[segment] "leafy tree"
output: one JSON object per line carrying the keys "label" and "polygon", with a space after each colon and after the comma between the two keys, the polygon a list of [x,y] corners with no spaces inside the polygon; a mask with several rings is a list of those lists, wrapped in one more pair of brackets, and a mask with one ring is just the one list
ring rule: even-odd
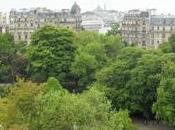
{"label": "leafy tree", "polygon": [[15,82],[16,76],[21,77],[27,77],[26,69],[27,67],[28,61],[26,57],[21,53],[19,53],[21,49],[21,47],[17,45],[19,44],[14,44],[14,42],[13,38],[10,34],[6,34],[0,34],[0,68],[0,83],[10,83]]}
{"label": "leafy tree", "polygon": [[107,60],[107,55],[106,57],[105,51],[101,44],[99,43],[90,43],[83,47],[79,47],[77,50],[74,61],[71,68],[72,72],[77,78],[76,80],[75,78],[76,84],[76,86],[79,87],[79,90],[83,89],[91,84],[95,79],[95,72],[104,65]]}
{"label": "leafy tree", "polygon": [[69,130],[75,129],[86,130],[119,130],[136,130],[132,123],[131,119],[130,119],[127,111],[121,111],[117,112],[111,110],[111,104],[105,96],[104,92],[97,90],[95,86],[88,91],[86,91],[81,94],[72,94],[62,89],[58,81],[54,78],[49,78],[47,82],[44,87],[38,85],[30,82],[26,82],[20,81],[12,88],[11,92],[7,98],[0,99],[0,111],[4,110],[3,116],[0,112],[0,117],[4,118],[3,122],[3,126],[10,129],[23,129],[23,128],[31,130],[47,130],[56,129],[60,130],[64,129]]}
{"label": "leafy tree", "polygon": [[30,61],[29,72],[31,76],[34,81],[41,82],[46,81],[48,77],[55,77],[60,80],[62,84],[66,84],[67,83],[70,76],[69,71],[70,73],[70,66],[74,58],[75,46],[73,42],[73,32],[63,28],[58,28],[51,26],[46,26],[36,31],[32,37],[31,47],[28,52],[30,53],[28,54]]}
{"label": "leafy tree", "polygon": [[[11,86],[10,93],[4,98],[0,99],[0,116],[4,117],[0,121],[3,126],[9,128],[14,126],[12,125],[22,125],[27,126],[29,122],[30,123],[35,119],[37,115],[36,106],[37,103],[35,99],[36,97],[41,91],[42,86],[40,85],[35,84],[31,82],[25,82],[22,80],[18,80],[18,81],[12,88]],[[2,116],[1,114],[2,111]]]}
{"label": "leafy tree", "polygon": [[156,118],[160,120],[166,121],[169,125],[174,126],[175,126],[175,95],[174,97],[175,93],[175,79],[173,78],[170,78],[162,80],[160,86],[157,91],[157,100],[153,107],[153,110],[156,114]]}
{"label": "leafy tree", "polygon": [[12,65],[11,61],[13,60],[15,53],[14,44],[12,36],[9,34],[0,34],[0,83],[6,83],[13,82],[14,80],[14,73],[13,75]]}
{"label": "leafy tree", "polygon": [[102,35],[96,33],[84,32],[80,32],[80,36],[77,36],[76,42],[77,46],[77,50],[75,54],[75,58],[73,63],[72,64],[71,70],[74,76],[76,89],[78,89],[78,91],[84,90],[84,88],[86,88],[96,80],[95,77],[95,73],[101,69],[106,65],[113,61],[120,52],[123,47],[120,37],[118,37]]}
{"label": "leafy tree", "polygon": [[159,86],[157,90],[157,100],[153,106],[153,111],[156,115],[156,118],[163,121],[167,122],[169,125],[174,126],[175,126],[175,120],[174,116],[175,112],[175,104],[174,100],[175,90],[175,54],[173,53],[168,53],[170,54],[166,54],[161,57],[162,64],[162,68],[161,81]]}
{"label": "leafy tree", "polygon": [[107,35],[114,35],[115,36],[120,34],[121,33],[119,27],[120,29],[120,27],[119,23],[112,23],[111,26],[111,30],[108,31]]}
{"label": "leafy tree", "polygon": [[171,36],[168,41],[170,45],[172,52],[175,52],[175,34],[171,35]]}
{"label": "leafy tree", "polygon": [[160,47],[159,48],[165,53],[171,53],[172,51],[171,44],[170,46],[169,42],[167,42],[160,44]]}
{"label": "leafy tree", "polygon": [[111,62],[111,64],[105,67],[98,72],[96,76],[97,78],[97,83],[108,87],[107,91],[107,95],[112,101],[113,106],[118,110],[122,108],[123,109],[127,109],[129,110],[131,114],[142,114],[144,117],[149,118],[152,116],[151,108],[152,110],[152,105],[156,100],[156,90],[159,85],[160,81],[161,66],[161,62],[160,58],[162,53],[160,51],[146,50],[141,49],[132,47],[128,47],[123,49],[120,54],[115,61]]}

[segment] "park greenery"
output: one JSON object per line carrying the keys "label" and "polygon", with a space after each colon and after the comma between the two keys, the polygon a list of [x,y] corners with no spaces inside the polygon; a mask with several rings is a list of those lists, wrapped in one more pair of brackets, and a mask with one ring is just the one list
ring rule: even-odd
{"label": "park greenery", "polygon": [[[0,123],[6,130],[21,130],[25,129],[30,130],[136,130],[132,123],[131,117],[141,117],[146,120],[155,119],[166,123],[171,126],[175,127],[175,35],[172,35],[167,43],[162,43],[158,49],[139,48],[127,44],[123,41],[118,31],[114,30],[106,35],[100,34],[93,32],[74,32],[65,28],[50,26],[46,26],[41,28],[34,33],[30,44],[20,43],[15,43],[10,34],[0,34]],[[118,28],[116,24],[114,28]]]}

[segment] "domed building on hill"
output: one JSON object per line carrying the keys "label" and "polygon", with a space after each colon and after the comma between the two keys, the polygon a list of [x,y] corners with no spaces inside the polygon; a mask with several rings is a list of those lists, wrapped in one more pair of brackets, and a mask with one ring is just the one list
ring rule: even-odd
{"label": "domed building on hill", "polygon": [[81,9],[79,5],[75,2],[72,7],[70,12],[71,12],[72,15],[81,15]]}
{"label": "domed building on hill", "polygon": [[71,15],[73,15],[74,19],[75,17],[76,23],[76,27],[77,31],[80,31],[81,29],[81,9],[79,5],[75,2],[72,7],[70,11]]}

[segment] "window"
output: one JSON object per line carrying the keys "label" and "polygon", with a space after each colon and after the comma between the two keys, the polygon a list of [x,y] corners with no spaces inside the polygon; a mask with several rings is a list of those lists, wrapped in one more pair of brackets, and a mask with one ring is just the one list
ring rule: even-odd
{"label": "window", "polygon": [[18,39],[21,40],[21,35],[18,35]]}
{"label": "window", "polygon": [[153,39],[151,44],[154,45],[154,41]]}
{"label": "window", "polygon": [[146,23],[147,22],[143,21],[143,25],[146,25]]}
{"label": "window", "polygon": [[146,46],[146,42],[144,41],[142,41],[142,46]]}
{"label": "window", "polygon": [[162,37],[163,38],[165,38],[165,34],[163,32]]}
{"label": "window", "polygon": [[173,27],[171,26],[170,30],[173,31]]}
{"label": "window", "polygon": [[151,37],[154,38],[154,34],[152,34]]}
{"label": "window", "polygon": [[28,35],[26,33],[25,38],[26,41],[28,39]]}
{"label": "window", "polygon": [[157,44],[161,43],[159,42],[161,41],[157,41]]}
{"label": "window", "polygon": [[166,20],[165,21],[164,19],[163,24],[166,24]]}
{"label": "window", "polygon": [[159,26],[158,25],[157,30],[159,30]]}
{"label": "window", "polygon": [[165,27],[163,27],[163,31],[165,31]]}

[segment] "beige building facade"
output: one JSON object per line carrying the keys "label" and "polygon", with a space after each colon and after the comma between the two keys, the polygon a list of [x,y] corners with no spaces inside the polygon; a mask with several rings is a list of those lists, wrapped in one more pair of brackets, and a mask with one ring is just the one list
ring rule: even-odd
{"label": "beige building facade", "polygon": [[45,8],[37,8],[27,9],[15,10],[11,10],[9,16],[9,31],[14,37],[15,42],[17,43],[23,41],[21,42],[25,42],[30,43],[32,34],[34,32],[39,28],[40,28],[45,25],[51,24],[52,25],[59,26],[63,26],[68,28],[72,28],[74,30],[79,31],[81,28],[81,10],[77,3],[74,3],[74,4],[71,9],[72,10],[66,9],[64,9],[60,11],[55,11]]}
{"label": "beige building facade", "polygon": [[124,40],[130,44],[136,44],[140,47],[146,47],[149,42],[149,17],[150,17],[148,12],[146,11],[135,10],[131,10],[127,13],[126,13],[121,24],[122,38],[123,36]]}
{"label": "beige building facade", "polygon": [[0,12],[0,33],[4,33],[8,31],[8,17],[6,13]]}
{"label": "beige building facade", "polygon": [[130,44],[135,44],[140,47],[149,48],[158,48],[161,43],[168,41],[168,39],[174,32],[175,34],[175,16],[171,15],[156,15],[150,11],[152,11],[153,10],[144,11],[136,10],[132,10],[125,14],[125,15],[121,24],[121,29],[123,40]]}
{"label": "beige building facade", "polygon": [[168,41],[169,37],[174,33],[175,33],[175,16],[171,15],[154,15],[156,16],[152,16],[150,22],[150,46],[156,48],[162,43]]}

